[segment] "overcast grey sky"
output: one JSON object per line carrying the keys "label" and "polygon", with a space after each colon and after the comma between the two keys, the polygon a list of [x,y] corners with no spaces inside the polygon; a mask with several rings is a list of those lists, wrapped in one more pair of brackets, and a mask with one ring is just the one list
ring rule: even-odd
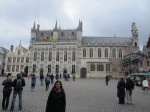
{"label": "overcast grey sky", "polygon": [[79,18],[83,23],[83,36],[102,36],[107,37],[114,36],[114,31],[117,37],[131,37],[131,26],[132,22],[135,22],[139,32],[140,50],[147,41],[150,33],[150,0],[0,0],[0,46],[10,49],[10,45],[14,45],[15,48],[18,45],[20,40],[22,40],[22,45],[27,48],[29,47],[30,33],[31,29],[33,26],[34,21],[40,24],[40,29],[52,29],[55,25],[56,19],[61,28],[66,29],[73,29],[78,26]]}

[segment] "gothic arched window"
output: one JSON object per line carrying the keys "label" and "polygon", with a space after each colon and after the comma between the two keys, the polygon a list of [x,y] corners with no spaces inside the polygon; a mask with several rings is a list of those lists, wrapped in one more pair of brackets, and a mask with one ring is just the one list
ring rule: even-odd
{"label": "gothic arched window", "polygon": [[108,48],[105,48],[105,57],[108,57]]}
{"label": "gothic arched window", "polygon": [[116,50],[117,49],[113,48],[112,53],[112,57],[115,58],[116,56]]}
{"label": "gothic arched window", "polygon": [[86,49],[84,47],[83,52],[83,57],[86,57]]}
{"label": "gothic arched window", "polygon": [[90,48],[90,57],[93,57],[93,50],[94,49]]}
{"label": "gothic arched window", "polygon": [[101,48],[99,48],[98,51],[98,57],[101,57]]}
{"label": "gothic arched window", "polygon": [[119,58],[122,58],[122,49],[120,47],[119,52]]}

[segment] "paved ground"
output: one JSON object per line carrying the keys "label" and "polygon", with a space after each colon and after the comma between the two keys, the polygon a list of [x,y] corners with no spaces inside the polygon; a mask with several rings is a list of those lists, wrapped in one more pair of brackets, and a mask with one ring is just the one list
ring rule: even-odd
{"label": "paved ground", "polygon": [[[127,104],[123,105],[119,105],[118,102],[116,86],[118,80],[112,80],[110,81],[108,86],[105,85],[105,80],[103,79],[77,79],[74,83],[72,80],[68,82],[67,82],[62,79],[63,86],[65,90],[66,94],[67,105],[66,108],[66,112],[150,112],[150,91],[147,93],[142,93],[140,88],[136,86],[133,92],[133,97],[134,105],[129,105]],[[23,96],[23,112],[45,112],[45,109],[47,100],[49,93],[50,90],[49,91],[45,91],[45,86],[40,86],[40,82],[38,78],[37,81],[36,87],[34,92],[30,92],[30,79],[26,78],[25,77],[26,83],[26,87],[24,87]],[[16,100],[16,105],[14,111],[15,112],[19,111],[18,110],[18,96]],[[2,77],[0,77],[0,80],[1,84],[4,79],[3,77]],[[2,94],[0,94],[0,102],[2,102]],[[0,86],[0,91],[2,91],[3,86]],[[12,96],[11,94],[10,101],[11,103]],[[52,85],[50,85],[50,89],[51,89]],[[0,112],[1,112],[2,108],[1,108]],[[10,103],[9,106],[10,108]]]}

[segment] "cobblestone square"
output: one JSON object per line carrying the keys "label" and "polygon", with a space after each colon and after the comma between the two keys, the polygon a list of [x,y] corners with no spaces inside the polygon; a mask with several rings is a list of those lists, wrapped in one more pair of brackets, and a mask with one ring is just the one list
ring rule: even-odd
{"label": "cobblestone square", "polygon": [[[150,91],[147,93],[143,93],[140,88],[135,86],[135,88],[133,92],[133,99],[134,105],[130,105],[126,104],[124,105],[120,105],[118,104],[117,91],[117,84],[118,80],[111,79],[108,86],[105,85],[105,79],[76,79],[76,81],[72,81],[72,79],[69,81],[65,81],[61,79],[63,86],[64,90],[65,89],[67,105],[66,103],[66,112],[150,112]],[[30,91],[31,80],[27,78],[25,78],[26,84],[23,91],[23,108],[22,112],[45,112],[46,104],[50,89],[51,89],[53,85],[50,85],[50,87],[49,91],[45,91],[45,86],[40,86],[40,82],[39,78],[37,78],[37,82],[34,93]],[[17,97],[14,112],[18,112],[18,95]],[[10,107],[12,98],[12,94],[11,92],[9,107],[10,110]],[[4,81],[4,77],[0,77],[0,82]],[[2,102],[2,93],[1,93],[0,98],[0,102]],[[2,91],[3,87],[1,84],[0,88],[0,91]],[[1,108],[0,112],[1,110],[2,112],[2,106]]]}

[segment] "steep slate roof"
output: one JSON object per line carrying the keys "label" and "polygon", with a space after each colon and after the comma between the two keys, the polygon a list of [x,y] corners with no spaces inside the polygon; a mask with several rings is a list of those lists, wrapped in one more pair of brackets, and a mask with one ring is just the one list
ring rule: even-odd
{"label": "steep slate roof", "polygon": [[0,49],[3,51],[0,53],[5,54],[8,52],[6,51],[10,51],[3,47],[0,47]]}
{"label": "steep slate roof", "polygon": [[[58,40],[65,40],[66,39],[66,35],[69,36],[71,36],[71,40],[76,40],[76,29],[71,30],[69,29],[67,30],[58,30]],[[44,36],[45,38],[49,38],[50,40],[51,36],[52,38],[51,33],[55,32],[52,30],[40,30],[37,35],[36,40],[39,41],[43,41]],[[74,36],[72,36],[72,32],[74,32]],[[62,34],[63,31],[64,36],[60,35]],[[41,33],[43,33],[43,36],[41,36]]]}
{"label": "steep slate roof", "polygon": [[92,44],[97,43],[112,43],[116,44],[120,43],[121,44],[126,44],[124,43],[128,44],[132,44],[132,38],[126,37],[95,37],[89,36],[91,37],[85,36],[83,36],[82,39],[82,44],[94,43]]}

